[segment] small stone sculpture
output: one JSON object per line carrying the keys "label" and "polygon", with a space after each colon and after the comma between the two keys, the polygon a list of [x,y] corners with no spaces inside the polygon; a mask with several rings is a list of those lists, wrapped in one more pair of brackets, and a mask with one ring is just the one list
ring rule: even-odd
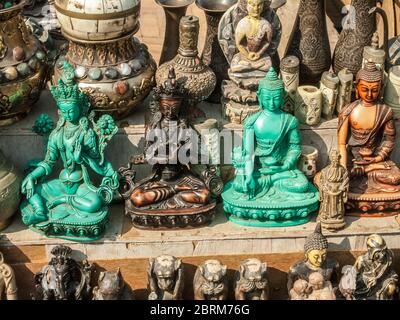
{"label": "small stone sculpture", "polygon": [[222,264],[219,260],[206,260],[203,264],[199,265],[197,269],[195,274],[193,283],[194,293],[194,300],[226,300],[229,288],[228,287],[227,270],[227,266]]}
{"label": "small stone sculpture", "polygon": [[35,274],[35,284],[38,295],[38,300],[88,300],[91,289],[90,285],[93,266],[86,261],[79,263],[71,257],[72,252],[72,248],[62,245],[54,247],[51,251],[52,257],[48,265],[43,267],[41,271]]}
{"label": "small stone sculpture", "polygon": [[252,258],[254,259],[247,259],[241,263],[240,270],[236,272],[235,293],[235,300],[268,300],[269,296],[269,284],[267,270],[267,264],[260,261],[260,260]]}
{"label": "small stone sculpture", "polygon": [[317,87],[309,85],[305,85],[297,88],[297,92],[295,102],[295,107],[294,114],[301,124],[312,126],[318,125],[321,120],[323,97],[321,91]]}
{"label": "small stone sculpture", "polygon": [[0,300],[6,299],[7,300],[17,300],[18,298],[17,292],[18,290],[16,282],[16,280],[14,272],[12,268],[4,262],[4,258],[2,253],[0,251]]}
{"label": "small stone sculpture", "polygon": [[323,277],[325,281],[330,281],[334,289],[337,285],[338,279],[338,274],[337,274],[339,266],[335,260],[327,258],[328,248],[328,241],[321,231],[321,225],[318,221],[314,232],[306,238],[304,249],[305,255],[305,259],[297,262],[291,266],[288,275],[288,280],[287,287],[290,294],[295,282],[299,279],[309,282],[310,275],[315,272],[319,272]]}
{"label": "small stone sculpture", "polygon": [[312,272],[309,276],[308,282],[304,280],[300,279],[296,280],[293,287],[290,292],[290,300],[336,300],[336,297],[330,281],[325,281],[324,277],[321,273],[317,272]]}
{"label": "small stone sculpture", "polygon": [[347,265],[342,268],[342,274],[343,274],[340,280],[338,288],[340,292],[344,299],[349,300],[355,300],[354,295],[356,288],[356,281],[357,273],[356,269],[352,266]]}
{"label": "small stone sculpture", "polygon": [[331,120],[336,110],[337,100],[338,97],[340,80],[336,75],[331,72],[324,72],[321,79],[320,86],[320,90],[322,94],[323,99],[322,108],[322,114],[323,118],[327,120]]}
{"label": "small stone sculpture", "polygon": [[307,300],[308,294],[308,281],[300,279],[299,279],[294,282],[293,287],[289,292],[289,299],[292,300]]}
{"label": "small stone sculpture", "polygon": [[400,206],[400,168],[389,158],[395,146],[396,130],[392,111],[390,107],[379,102],[382,80],[382,72],[378,70],[374,62],[368,61],[363,68],[358,72],[356,80],[358,100],[346,106],[340,113],[338,123],[338,145],[341,158],[341,165],[348,168],[350,179],[350,183],[346,214],[374,216],[391,215],[396,214]]}
{"label": "small stone sculpture", "polygon": [[222,86],[222,90],[223,96],[222,101],[225,114],[231,122],[238,123],[242,123],[247,116],[252,113],[258,111],[257,97],[256,92],[259,81],[264,78],[269,69],[273,64],[276,51],[280,41],[281,35],[281,23],[276,13],[270,6],[270,1],[258,0],[240,0],[237,4],[229,9],[222,18],[219,27],[219,32],[218,36],[221,47],[230,65],[228,72],[230,80],[223,81]]}
{"label": "small stone sculpture", "polygon": [[182,293],[184,286],[184,269],[181,260],[169,255],[161,255],[156,258],[152,258],[149,260],[148,275],[148,288],[150,292],[148,298],[150,300],[182,300]]}
{"label": "small stone sculpture", "polygon": [[300,60],[295,56],[288,56],[281,60],[280,69],[281,77],[284,82],[285,86],[285,96],[284,111],[292,114],[294,113],[296,96],[299,84]]}
{"label": "small stone sculpture", "polygon": [[367,237],[367,252],[360,256],[356,261],[354,266],[355,272],[344,275],[347,277],[353,277],[352,279],[356,284],[356,289],[349,292],[345,290],[341,290],[341,292],[344,296],[348,296],[357,300],[389,300],[393,299],[398,290],[398,276],[394,269],[393,262],[394,257],[392,251],[388,249],[385,241],[380,235],[374,234]]}
{"label": "small stone sculpture", "polygon": [[[223,188],[222,180],[217,174],[215,166],[207,166],[198,173],[192,163],[199,160],[199,155],[190,150],[197,150],[197,145],[190,144],[198,140],[193,138],[187,133],[196,134],[184,115],[185,98],[185,90],[177,80],[172,67],[167,81],[160,86],[154,89],[152,118],[147,127],[147,139],[144,154],[132,157],[128,166],[119,170],[122,176],[121,187],[125,203],[126,213],[130,215],[135,226],[141,228],[174,228],[199,227],[210,222],[214,216],[216,202],[215,197],[221,193]],[[135,174],[134,165],[146,163],[153,165],[153,173],[148,177],[136,183],[134,182]],[[182,163],[179,155],[190,153],[186,163]],[[154,136],[159,136],[158,140],[154,141]]]}
{"label": "small stone sculpture", "polygon": [[340,155],[336,149],[330,152],[330,159],[331,163],[318,174],[315,179],[315,183],[318,187],[319,191],[319,199],[321,203],[319,211],[318,219],[321,223],[323,228],[333,231],[342,229],[345,225],[344,214],[345,216],[345,205],[347,200],[349,185],[349,177],[347,171],[347,169],[340,164]]}
{"label": "small stone sculpture", "polygon": [[249,226],[291,226],[305,223],[309,221],[309,214],[318,208],[318,193],[315,187],[308,181],[306,177],[297,167],[299,158],[302,152],[298,120],[292,115],[282,110],[284,98],[284,86],[283,81],[279,79],[275,70],[271,68],[266,77],[260,82],[257,94],[259,99],[262,110],[248,117],[244,124],[243,147],[234,148],[232,157],[234,166],[238,170],[234,181],[226,184],[222,197],[225,211],[230,214],[229,219],[238,224]]}
{"label": "small stone sculpture", "polygon": [[98,279],[98,285],[93,288],[93,300],[134,300],[133,292],[131,288],[124,280],[122,276],[119,267],[116,272],[110,271],[101,272]]}
{"label": "small stone sculpture", "polygon": [[336,110],[338,114],[342,111],[341,110],[351,102],[353,85],[353,78],[354,78],[353,74],[345,68],[343,70],[339,71],[338,76],[340,82],[339,89],[338,97],[337,101]]}
{"label": "small stone sculpture", "polygon": [[[112,167],[111,163],[105,159],[104,152],[108,143],[118,130],[111,116],[103,115],[98,121],[94,123],[94,113],[89,113],[90,103],[87,95],[79,90],[74,80],[74,69],[67,61],[64,65],[64,73],[57,86],[52,86],[51,91],[56,100],[60,118],[55,129],[50,133],[45,159],[37,164],[35,169],[26,176],[22,183],[22,193],[26,195],[26,199],[20,206],[23,222],[33,229],[50,237],[57,237],[79,241],[92,241],[100,238],[105,230],[108,221],[109,209],[107,205],[112,201],[114,192],[119,186],[117,173]],[[63,167],[58,179],[44,181],[51,173],[56,164],[61,158]],[[89,177],[89,168],[102,177],[101,183],[99,187],[94,186]]]}

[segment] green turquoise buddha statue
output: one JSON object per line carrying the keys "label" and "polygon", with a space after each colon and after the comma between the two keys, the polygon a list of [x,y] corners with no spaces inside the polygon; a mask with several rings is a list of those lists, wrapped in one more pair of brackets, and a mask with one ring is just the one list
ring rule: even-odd
{"label": "green turquoise buddha statue", "polygon": [[271,68],[264,79],[260,81],[257,94],[261,110],[247,118],[244,123],[243,140],[243,148],[238,147],[233,150],[232,160],[236,171],[236,176],[234,180],[227,184],[222,195],[225,211],[230,214],[230,220],[241,225],[252,226],[289,226],[301,224],[308,222],[310,213],[318,209],[318,192],[301,171],[297,169],[297,163],[301,153],[301,140],[298,125],[298,120],[290,114],[282,111],[284,96],[284,86],[283,81],[279,79],[275,70]]}
{"label": "green turquoise buddha statue", "polygon": [[[57,85],[51,88],[52,94],[56,100],[59,111],[59,120],[55,128],[48,138],[46,155],[44,160],[35,165],[35,169],[26,176],[22,184],[22,193],[26,195],[26,199],[20,206],[23,222],[32,229],[48,236],[78,241],[91,241],[100,238],[105,229],[108,220],[109,210],[107,205],[112,201],[114,192],[119,186],[117,173],[112,166],[104,157],[105,148],[118,129],[110,115],[103,115],[98,121],[94,123],[94,113],[89,113],[90,103],[87,95],[79,90],[74,80],[74,69],[69,63],[65,63],[62,76]],[[63,167],[57,179],[45,181],[46,177],[50,175],[58,160],[61,160]],[[95,186],[91,181],[89,175],[89,169],[102,177],[100,186]]]}

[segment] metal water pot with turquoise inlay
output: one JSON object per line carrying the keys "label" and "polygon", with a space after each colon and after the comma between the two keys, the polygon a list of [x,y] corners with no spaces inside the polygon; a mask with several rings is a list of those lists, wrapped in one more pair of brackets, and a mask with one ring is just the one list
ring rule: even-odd
{"label": "metal water pot with turquoise inlay", "polygon": [[141,0],[55,0],[55,9],[60,22],[63,35],[69,40],[69,48],[67,54],[60,57],[56,65],[52,82],[56,84],[61,75],[65,59],[75,68],[75,77],[78,81],[79,87],[89,95],[93,106],[97,113],[107,113],[118,119],[122,118],[133,112],[136,108],[149,93],[154,84],[154,76],[156,68],[156,64],[148,51],[147,46],[141,43],[134,35],[139,29],[139,19],[141,4]]}

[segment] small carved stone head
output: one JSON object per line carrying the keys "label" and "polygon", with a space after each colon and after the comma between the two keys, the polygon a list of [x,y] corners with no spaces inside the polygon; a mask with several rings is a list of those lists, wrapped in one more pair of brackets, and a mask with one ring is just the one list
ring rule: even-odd
{"label": "small carved stone head", "polygon": [[247,259],[241,263],[240,268],[241,277],[251,282],[259,282],[266,278],[267,272],[267,264],[263,263],[259,260],[254,258],[249,258],[251,259]]}
{"label": "small carved stone head", "polygon": [[149,264],[149,270],[152,275],[156,278],[156,282],[159,289],[167,291],[171,291],[174,289],[177,273],[179,269],[180,269],[182,265],[182,261],[172,256],[166,255],[162,255],[154,259],[150,259]]}
{"label": "small carved stone head", "polygon": [[203,264],[199,266],[200,271],[205,280],[209,282],[216,283],[222,282],[227,273],[227,266],[222,264],[220,261],[216,260],[208,260],[203,263]]}
{"label": "small carved stone head", "polygon": [[120,272],[119,267],[116,272],[112,271],[101,272],[99,276],[98,282],[98,286],[94,288],[94,294],[98,290],[99,296],[100,294],[103,300],[117,300],[121,294],[124,286],[124,281]]}
{"label": "small carved stone head", "polygon": [[306,261],[314,267],[319,268],[322,266],[326,259],[328,246],[328,242],[326,237],[322,233],[321,227],[321,223],[319,221],[316,226],[315,230],[312,234],[307,237],[304,248]]}

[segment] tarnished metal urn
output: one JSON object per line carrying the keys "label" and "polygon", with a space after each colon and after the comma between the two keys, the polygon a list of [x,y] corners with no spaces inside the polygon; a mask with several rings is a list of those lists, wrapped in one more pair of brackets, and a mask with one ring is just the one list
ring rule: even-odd
{"label": "tarnished metal urn", "polygon": [[12,4],[10,2],[3,5],[0,10],[0,126],[9,125],[25,117],[31,109],[33,105],[38,99],[46,77],[46,54],[42,48],[40,43],[27,26],[20,13],[27,1],[22,0]]}
{"label": "tarnished metal urn", "polygon": [[20,173],[16,169],[5,157],[2,151],[0,149],[0,231],[6,228],[10,224],[12,217],[16,212],[21,198],[20,191],[20,187],[22,180]]}
{"label": "tarnished metal urn", "polygon": [[89,94],[95,109],[99,113],[107,113],[118,119],[125,117],[133,111],[143,100],[147,96],[154,84],[154,77],[156,65],[146,46],[133,36],[139,30],[139,20],[141,0],[94,0],[86,1],[64,0],[55,0],[55,7],[62,29],[63,34],[69,41],[69,48],[66,55],[60,57],[56,65],[52,82],[56,83],[61,75],[64,61],[68,60],[75,68],[75,76],[79,83],[79,87]]}

